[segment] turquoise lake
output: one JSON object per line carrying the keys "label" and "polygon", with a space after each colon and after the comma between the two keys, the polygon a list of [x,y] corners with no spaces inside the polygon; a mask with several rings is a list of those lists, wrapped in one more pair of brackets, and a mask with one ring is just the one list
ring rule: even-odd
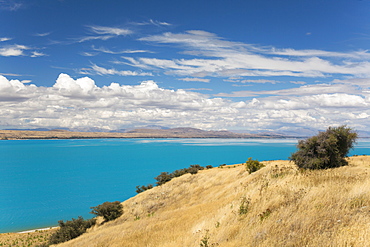
{"label": "turquoise lake", "polygon": [[[155,182],[154,178],[161,172],[171,172],[177,169],[188,167],[193,164],[218,166],[222,164],[235,164],[244,162],[250,157],[261,161],[268,160],[287,159],[296,149],[297,139],[292,139],[90,139],[86,140],[18,140],[0,141],[0,233],[7,232],[13,232],[48,227],[57,225],[58,220],[70,220],[79,216],[86,218],[92,218],[90,207],[98,205],[106,201],[122,201],[134,196],[137,185],[145,185]],[[355,149],[351,151],[350,155],[370,154],[370,139],[360,139],[356,145]]]}

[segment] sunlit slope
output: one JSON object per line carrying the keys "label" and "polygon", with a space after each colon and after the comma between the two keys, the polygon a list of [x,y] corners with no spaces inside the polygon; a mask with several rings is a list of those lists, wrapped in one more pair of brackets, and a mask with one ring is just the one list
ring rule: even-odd
{"label": "sunlit slope", "polygon": [[115,221],[96,227],[89,232],[74,240],[59,246],[154,246],[216,246],[368,246],[370,241],[370,156],[365,156],[350,157],[350,166],[327,170],[299,172],[293,164],[287,161],[275,161],[263,162],[267,166],[250,175],[242,165],[204,170],[195,175],[188,174],[173,180],[161,186],[142,193],[122,203],[124,208],[124,215]]}

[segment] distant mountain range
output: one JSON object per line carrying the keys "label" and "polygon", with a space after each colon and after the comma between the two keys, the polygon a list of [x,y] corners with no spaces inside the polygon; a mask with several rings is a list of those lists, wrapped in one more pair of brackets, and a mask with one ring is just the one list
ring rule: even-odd
{"label": "distant mountain range", "polygon": [[238,133],[227,131],[209,131],[193,128],[145,128],[126,130],[122,130],[114,132],[105,132],[93,130],[94,131],[73,131],[66,129],[49,129],[26,130],[0,130],[0,139],[72,139],[95,138],[285,138],[290,136],[267,133],[269,134],[260,134]]}
{"label": "distant mountain range", "polygon": [[[111,130],[107,130],[98,128],[76,129],[68,129],[64,128],[52,129],[45,128],[33,129],[16,129],[0,130],[0,139],[71,139],[94,138],[304,138],[315,135],[319,132],[310,129],[291,131],[286,131],[279,133],[270,132],[256,133],[239,133],[225,130],[217,131],[210,130],[210,131],[187,127],[172,128],[162,127],[164,126],[151,125],[143,128]],[[358,131],[359,137],[368,138],[370,137],[370,131]]]}

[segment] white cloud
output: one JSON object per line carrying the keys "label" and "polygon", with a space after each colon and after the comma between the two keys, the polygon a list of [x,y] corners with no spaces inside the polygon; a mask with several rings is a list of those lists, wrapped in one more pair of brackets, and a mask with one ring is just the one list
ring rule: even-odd
{"label": "white cloud", "polygon": [[52,33],[50,32],[46,32],[44,33],[36,33],[35,36],[42,37],[48,36]]}
{"label": "white cloud", "polygon": [[95,64],[94,63],[91,67],[93,71],[100,75],[111,75],[130,76],[152,76],[152,74],[150,73],[145,72],[129,71],[130,70],[119,71],[113,68],[111,69],[107,69],[99,66]]}
{"label": "white cloud", "polygon": [[113,35],[117,36],[124,35],[122,36],[128,35],[133,33],[131,30],[127,29],[114,27],[96,26],[89,26],[90,30],[94,33],[102,35]]}
{"label": "white cloud", "polygon": [[317,84],[313,85],[305,85],[298,88],[294,88],[279,90],[274,90],[252,91],[237,91],[230,94],[225,93],[221,93],[216,96],[224,97],[254,97],[259,95],[290,96],[302,96],[307,95],[326,94],[345,93],[356,94],[360,94],[361,92],[359,89],[353,86],[344,84]]}
{"label": "white cloud", "polygon": [[150,51],[144,50],[127,50],[113,51],[104,47],[101,47],[97,48],[94,46],[92,46],[92,49],[95,51],[111,54],[123,54],[128,53],[126,54],[141,53],[151,53]]}
{"label": "white cloud", "polygon": [[[41,87],[25,84],[17,80],[10,80],[0,75],[0,125],[5,126],[22,128],[45,127],[59,127],[76,128],[101,127],[115,129],[138,125],[157,124],[171,127],[186,126],[210,129],[242,129],[246,130],[289,129],[309,128],[324,129],[330,125],[346,124],[367,130],[370,117],[370,97],[362,95],[351,86],[340,84],[341,91],[348,90],[348,92],[331,93],[329,86],[319,85],[314,88],[301,87],[297,89],[286,90],[278,96],[272,96],[259,94],[260,98],[247,101],[239,101],[235,102],[225,99],[185,90],[170,90],[159,87],[154,81],[144,81],[134,86],[112,83],[108,86],[98,87],[93,79],[86,77],[75,79],[65,74],[61,74],[52,87]],[[306,88],[311,93],[304,93]]]}
{"label": "white cloud", "polygon": [[0,50],[0,56],[22,56],[24,55],[24,51],[30,49],[29,47],[22,45],[8,45],[10,46],[1,47]]}
{"label": "white cloud", "polygon": [[0,0],[0,9],[11,11],[15,11],[19,9],[24,5],[18,1],[12,0]]}
{"label": "white cloud", "polygon": [[46,54],[40,52],[34,51],[33,51],[31,55],[31,57],[35,57],[46,56]]}
{"label": "white cloud", "polygon": [[1,39],[0,37],[0,42],[4,42],[7,41],[12,40],[12,38],[2,37]]}
{"label": "white cloud", "polygon": [[42,53],[37,51],[27,52],[25,51],[30,50],[33,48],[23,45],[13,44],[15,45],[8,45],[1,47],[0,48],[0,56],[10,57],[11,56],[26,56],[35,57],[44,56],[46,55]]}
{"label": "white cloud", "polygon": [[143,22],[136,22],[131,24],[140,25],[148,25],[163,26],[171,26],[171,24],[167,22],[163,22],[155,20],[150,19],[149,21]]}
{"label": "white cloud", "polygon": [[184,53],[191,55],[201,57],[197,59],[172,59],[172,60],[156,58],[130,58],[130,65],[143,68],[162,69],[168,73],[183,76],[196,76],[200,73],[204,76],[224,77],[237,76],[241,77],[250,76],[281,76],[304,77],[328,77],[334,75],[362,77],[370,77],[370,53],[366,51],[334,52],[318,50],[307,50],[279,49],[272,47],[261,47],[254,45],[237,42],[228,41],[212,33],[199,30],[192,30],[184,33],[167,33],[145,37],[138,40],[149,42],[167,44],[175,44],[184,49]]}
{"label": "white cloud", "polygon": [[133,33],[134,32],[128,29],[115,27],[97,26],[88,26],[90,32],[94,34],[93,36],[87,36],[76,39],[79,43],[92,40],[107,40],[116,37],[129,35]]}
{"label": "white cloud", "polygon": [[206,83],[210,82],[210,79],[200,78],[179,78],[178,80],[186,81],[190,81],[194,82],[195,81],[202,82],[206,82]]}

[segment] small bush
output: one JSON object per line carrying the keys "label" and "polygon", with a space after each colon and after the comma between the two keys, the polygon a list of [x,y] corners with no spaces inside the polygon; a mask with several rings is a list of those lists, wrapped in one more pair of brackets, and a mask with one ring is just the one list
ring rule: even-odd
{"label": "small bush", "polygon": [[333,128],[329,127],[325,132],[319,132],[319,134],[305,140],[300,140],[297,146],[299,150],[291,155],[292,156],[288,158],[295,163],[299,168],[308,169],[325,169],[343,166],[348,164],[344,158],[346,157],[350,149],[353,148],[355,141],[357,137],[357,133],[353,132],[352,129],[345,126],[339,126],[341,127]]}
{"label": "small bush", "polygon": [[186,172],[191,174],[193,175],[197,173],[198,173],[199,170],[204,170],[204,167],[203,167],[199,165],[191,165],[190,167],[186,169]]}
{"label": "small bush", "polygon": [[175,170],[175,171],[171,173],[171,177],[173,178],[175,177],[179,177],[187,173],[187,169],[178,169],[180,170]]}
{"label": "small bush", "polygon": [[152,186],[154,185],[150,184],[146,186],[142,185],[143,186],[136,186],[136,192],[139,193],[143,192],[149,189],[151,189],[154,187]]}
{"label": "small bush", "polygon": [[214,167],[212,165],[208,165],[207,164],[206,169],[210,169]]}
{"label": "small bush", "polygon": [[249,157],[245,164],[246,166],[247,171],[251,174],[251,173],[255,172],[265,166],[257,160],[252,160],[251,156],[250,159]]}
{"label": "small bush", "polygon": [[158,186],[163,184],[171,180],[172,179],[171,175],[167,172],[162,172],[161,174],[154,178],[158,181],[156,183]]}
{"label": "small bush", "polygon": [[239,207],[239,215],[243,215],[247,213],[249,210],[250,202],[251,202],[250,198],[243,197],[241,203]]}
{"label": "small bush", "polygon": [[118,201],[114,201],[116,202],[105,202],[102,204],[95,207],[91,207],[92,211],[89,213],[95,214],[95,215],[104,217],[105,221],[110,221],[115,219],[119,217],[123,214],[123,211],[121,203]]}
{"label": "small bush", "polygon": [[65,242],[75,238],[81,235],[86,232],[86,230],[94,225],[96,221],[95,219],[85,220],[84,221],[83,217],[79,216],[78,219],[72,219],[72,221],[69,221],[63,222],[63,220],[59,221],[58,222],[60,228],[55,233],[51,235],[49,242],[49,244],[56,244]]}

